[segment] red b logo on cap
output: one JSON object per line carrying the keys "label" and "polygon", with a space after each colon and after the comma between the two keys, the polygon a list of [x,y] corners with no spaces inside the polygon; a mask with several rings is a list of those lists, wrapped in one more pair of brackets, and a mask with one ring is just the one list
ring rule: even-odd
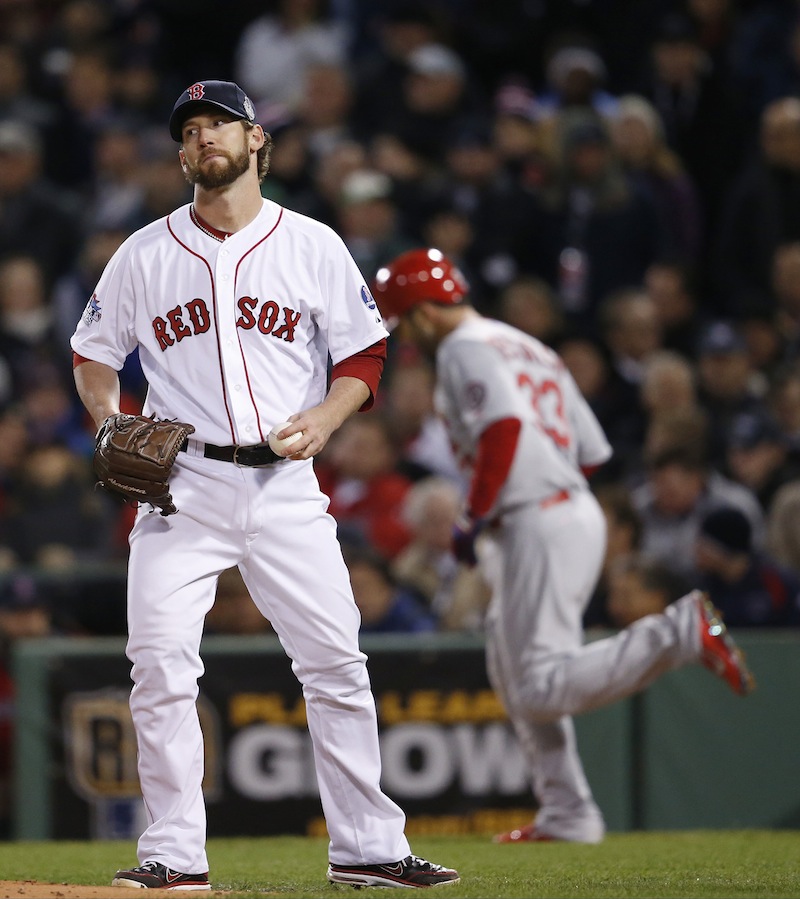
{"label": "red b logo on cap", "polygon": [[200,83],[195,83],[187,89],[187,94],[188,92],[190,100],[199,100],[203,98],[204,94],[205,88],[204,84]]}

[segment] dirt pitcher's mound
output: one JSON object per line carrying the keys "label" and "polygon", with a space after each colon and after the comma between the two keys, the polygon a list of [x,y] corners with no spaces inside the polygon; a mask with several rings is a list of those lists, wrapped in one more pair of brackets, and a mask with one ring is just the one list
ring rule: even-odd
{"label": "dirt pitcher's mound", "polygon": [[[143,895],[158,897],[175,897],[175,892],[164,890],[142,890],[134,888],[106,886],[91,886],[62,883],[56,884],[33,881],[0,881],[0,899],[142,899]],[[227,891],[212,890],[193,893],[193,895],[205,897],[224,897],[228,895]]]}

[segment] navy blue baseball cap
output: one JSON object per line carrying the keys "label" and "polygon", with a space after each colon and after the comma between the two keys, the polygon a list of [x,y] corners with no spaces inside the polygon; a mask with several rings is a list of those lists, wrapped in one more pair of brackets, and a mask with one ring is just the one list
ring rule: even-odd
{"label": "navy blue baseball cap", "polygon": [[170,135],[177,143],[182,141],[182,125],[186,118],[198,107],[205,105],[211,105],[223,110],[236,118],[245,120],[251,123],[255,123],[255,108],[253,103],[244,91],[235,83],[225,81],[209,80],[194,83],[181,94],[174,105],[169,122]]}

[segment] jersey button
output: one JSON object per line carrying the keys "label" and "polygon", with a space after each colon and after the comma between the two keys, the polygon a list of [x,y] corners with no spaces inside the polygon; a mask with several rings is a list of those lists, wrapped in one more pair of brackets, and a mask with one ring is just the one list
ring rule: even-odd
{"label": "jersey button", "polygon": [[234,384],[234,390],[239,391],[241,390],[241,386],[240,384],[236,384],[235,386]]}

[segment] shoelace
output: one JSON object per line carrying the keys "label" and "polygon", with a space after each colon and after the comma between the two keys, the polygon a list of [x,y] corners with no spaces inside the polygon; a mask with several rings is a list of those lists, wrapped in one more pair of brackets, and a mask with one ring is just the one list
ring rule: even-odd
{"label": "shoelace", "polygon": [[444,870],[443,866],[426,860],[416,856],[412,855],[409,858],[409,864],[414,867],[421,869],[425,871],[434,872]]}

